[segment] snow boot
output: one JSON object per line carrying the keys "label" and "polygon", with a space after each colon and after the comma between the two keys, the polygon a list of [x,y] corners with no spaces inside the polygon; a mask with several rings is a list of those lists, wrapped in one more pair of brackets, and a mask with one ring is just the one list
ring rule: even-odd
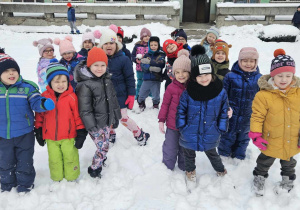
{"label": "snow boot", "polygon": [[264,187],[266,178],[264,176],[258,175],[254,175],[253,185],[252,186],[252,190],[255,194],[258,198],[259,197],[264,195]]}
{"label": "snow boot", "polygon": [[77,32],[75,33],[80,34],[80,31],[78,30],[75,31]]}
{"label": "snow boot", "polygon": [[116,140],[116,134],[110,134],[109,141],[109,142],[114,144]]}
{"label": "snow boot", "polygon": [[188,192],[190,192],[196,188],[197,181],[196,172],[195,170],[191,172],[187,172],[186,170],[186,173],[185,180]]}
{"label": "snow boot", "polygon": [[141,134],[137,137],[135,137],[138,142],[138,145],[141,146],[145,146],[147,142],[148,138],[149,140],[150,135],[149,133],[145,133],[141,128]]}
{"label": "snow boot", "polygon": [[159,104],[153,104],[153,109],[159,109]]}
{"label": "snow boot", "polygon": [[139,104],[139,107],[137,111],[135,112],[138,114],[139,114],[144,111],[146,107],[145,102],[146,101],[143,101],[137,104]]}
{"label": "snow boot", "polygon": [[95,170],[94,170],[90,167],[92,166],[88,167],[88,171],[89,175],[93,178],[101,178],[101,175],[102,167],[99,168]]}
{"label": "snow boot", "polygon": [[225,168],[223,172],[217,172],[217,176],[220,177],[222,177],[226,175],[227,174],[227,170]]}
{"label": "snow boot", "polygon": [[295,175],[291,175],[293,176],[288,177],[290,176],[282,176],[282,181],[278,183],[277,182],[277,186],[275,186],[274,190],[275,194],[279,195],[280,194],[284,192],[288,192],[288,193],[293,189],[294,185],[294,183],[293,183],[296,177]]}
{"label": "snow boot", "polygon": [[73,30],[69,33],[74,34],[75,34]]}

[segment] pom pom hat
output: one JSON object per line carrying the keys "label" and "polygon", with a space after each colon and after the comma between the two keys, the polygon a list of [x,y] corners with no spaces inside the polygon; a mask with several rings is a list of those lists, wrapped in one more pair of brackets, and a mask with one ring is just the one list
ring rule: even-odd
{"label": "pom pom hat", "polygon": [[3,53],[0,53],[0,77],[2,73],[8,69],[12,68],[16,69],[19,75],[20,75],[20,69],[18,65],[14,59],[8,55]]}
{"label": "pom pom hat", "polygon": [[224,52],[226,56],[225,60],[228,61],[229,61],[228,56],[229,52],[229,48],[233,47],[232,46],[230,43],[229,46],[226,42],[220,39],[218,39],[217,41],[216,39],[214,46],[211,47],[211,49],[213,52],[212,58],[213,60],[215,59],[215,55],[218,51],[222,51]]}
{"label": "pom pom hat", "polygon": [[67,4],[67,7],[72,7],[71,3],[69,1]]}
{"label": "pom pom hat", "polygon": [[106,43],[112,42],[117,44],[119,50],[121,50],[123,46],[123,44],[118,41],[117,36],[118,29],[117,26],[112,24],[112,25],[109,26],[109,29],[104,29],[102,32],[102,33],[98,30],[97,29],[94,33],[95,38],[100,39],[100,42],[98,46],[100,49]]}
{"label": "pom pom hat", "polygon": [[86,29],[86,32],[83,34],[82,39],[82,43],[88,40],[90,40],[95,46],[95,37],[91,30],[90,29]]}
{"label": "pom pom hat", "polygon": [[124,30],[120,27],[118,27],[118,30],[117,35],[121,36],[123,40],[124,36]]}
{"label": "pom pom hat", "polygon": [[195,80],[197,76],[204,74],[213,74],[213,68],[210,62],[210,60],[208,56],[207,56],[205,52],[205,48],[201,45],[194,45],[191,50],[192,56],[191,60],[192,60],[191,78]]}
{"label": "pom pom hat", "polygon": [[288,54],[287,56],[285,52],[283,49],[278,49],[274,51],[274,57],[276,57],[272,60],[270,72],[270,76],[272,77],[283,72],[290,72],[294,74],[295,74],[295,62],[292,57],[291,58]]}
{"label": "pom pom hat", "polygon": [[37,41],[35,41],[33,42],[33,46],[37,47],[39,51],[40,56],[42,57],[43,55],[44,50],[46,50],[48,48],[52,48],[54,51],[54,46],[51,44],[53,43],[52,39],[48,38],[49,39],[41,39]]}
{"label": "pom pom hat", "polygon": [[57,59],[51,59],[46,71],[46,78],[47,82],[50,86],[51,88],[51,82],[54,77],[58,75],[65,75],[69,82],[69,73],[67,69],[64,65],[60,64]]}
{"label": "pom pom hat", "polygon": [[191,72],[191,60],[189,58],[189,52],[187,50],[183,49],[179,51],[177,55],[178,55],[178,58],[174,61],[173,65],[172,70],[173,75],[175,75],[175,70],[178,69],[183,69],[184,71]]}
{"label": "pom pom hat", "polygon": [[93,47],[88,53],[87,62],[87,67],[89,67],[94,63],[100,61],[102,61],[106,63],[106,66],[108,66],[108,60],[107,56],[104,51],[104,50],[100,49],[102,48]]}
{"label": "pom pom hat", "polygon": [[59,45],[60,56],[61,55],[65,54],[63,53],[72,52],[76,52],[76,51],[72,43],[72,37],[68,35],[69,36],[66,36],[64,40],[60,40],[59,38],[55,38],[54,40],[54,44]]}

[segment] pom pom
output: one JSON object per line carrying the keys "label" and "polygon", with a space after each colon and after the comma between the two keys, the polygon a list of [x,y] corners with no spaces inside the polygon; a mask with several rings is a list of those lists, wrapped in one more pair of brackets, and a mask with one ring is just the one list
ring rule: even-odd
{"label": "pom pom", "polygon": [[48,38],[49,41],[52,45],[53,41],[51,38]]}
{"label": "pom pom", "polygon": [[5,52],[4,48],[1,48],[0,46],[0,53],[5,53]]}
{"label": "pom pom", "polygon": [[274,57],[276,57],[280,55],[286,55],[285,51],[282,49],[276,49],[274,52]]}
{"label": "pom pom", "polygon": [[228,48],[231,48],[233,46],[230,44],[229,43]]}
{"label": "pom pom", "polygon": [[201,54],[205,54],[205,49],[202,45],[198,44],[199,45],[194,45],[191,50],[191,55],[194,56]]}
{"label": "pom pom", "polygon": [[183,49],[179,51],[177,55],[178,57],[183,56],[187,56],[185,57],[189,58],[189,54],[188,50]]}
{"label": "pom pom", "polygon": [[116,25],[112,24],[108,27],[116,33],[118,32],[118,27]]}
{"label": "pom pom", "polygon": [[59,45],[61,40],[59,38],[55,38],[54,40],[54,44]]}
{"label": "pom pom", "polygon": [[70,37],[69,35],[65,37],[65,40],[67,40],[71,42],[72,42],[73,39],[71,35]]}
{"label": "pom pom", "polygon": [[85,32],[87,33],[92,31],[90,30],[92,29],[87,28]]}
{"label": "pom pom", "polygon": [[102,35],[102,34],[99,30],[95,30],[94,33],[93,33],[95,38],[100,39],[100,38]]}
{"label": "pom pom", "polygon": [[33,44],[34,47],[37,47],[38,43],[37,41],[34,41]]}
{"label": "pom pom", "polygon": [[50,60],[50,63],[58,63],[58,60],[55,58],[54,58]]}

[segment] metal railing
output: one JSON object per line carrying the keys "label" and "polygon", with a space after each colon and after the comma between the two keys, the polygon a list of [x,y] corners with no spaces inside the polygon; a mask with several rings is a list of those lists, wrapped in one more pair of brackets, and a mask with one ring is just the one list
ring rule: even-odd
{"label": "metal railing", "polygon": [[[49,0],[10,0],[13,2],[18,2],[31,3],[48,3],[50,2],[55,3],[72,2],[81,3],[85,3],[88,1],[86,0],[51,0],[53,1]],[[104,3],[111,2],[130,3],[134,3],[151,2],[167,2],[171,0],[92,0],[96,3],[99,3],[103,2]]]}

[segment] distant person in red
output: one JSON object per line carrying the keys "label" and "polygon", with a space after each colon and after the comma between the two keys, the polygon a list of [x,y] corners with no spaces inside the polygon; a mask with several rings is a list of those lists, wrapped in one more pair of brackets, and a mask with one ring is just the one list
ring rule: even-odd
{"label": "distant person in red", "polygon": [[80,34],[80,32],[76,26],[75,24],[76,20],[75,15],[75,10],[72,6],[70,2],[67,3],[68,10],[67,14],[69,25],[70,23],[71,30],[71,34],[75,34],[74,31],[75,28],[77,34]]}

